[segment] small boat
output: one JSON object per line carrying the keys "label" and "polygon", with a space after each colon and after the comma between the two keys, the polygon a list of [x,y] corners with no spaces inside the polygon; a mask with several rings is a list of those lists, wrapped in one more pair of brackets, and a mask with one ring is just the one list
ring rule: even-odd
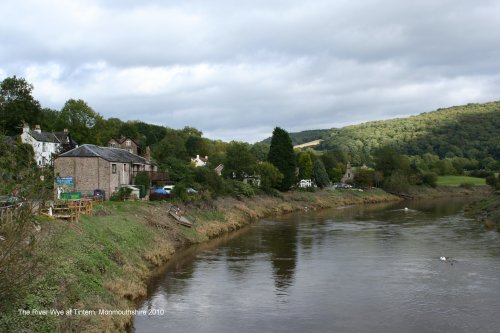
{"label": "small boat", "polygon": [[192,227],[192,223],[183,216],[181,211],[177,206],[173,206],[169,209],[169,213],[175,220],[176,218],[177,223],[187,227]]}

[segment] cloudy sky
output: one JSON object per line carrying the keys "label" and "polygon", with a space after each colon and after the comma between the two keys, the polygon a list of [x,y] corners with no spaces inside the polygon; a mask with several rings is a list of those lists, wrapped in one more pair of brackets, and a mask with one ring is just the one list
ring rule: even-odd
{"label": "cloudy sky", "polygon": [[228,140],[257,141],[269,136],[276,125],[291,131],[337,127],[370,120],[394,118],[433,110],[440,107],[500,99],[500,0],[429,0],[411,1],[389,0],[299,0],[261,0],[245,1],[223,0],[141,0],[1,0],[0,7],[0,80],[13,75],[24,78],[34,85],[34,95],[43,106],[60,110],[68,98],[82,99],[106,118],[117,117],[123,120],[138,120],[178,128],[188,125],[200,128],[207,137]]}

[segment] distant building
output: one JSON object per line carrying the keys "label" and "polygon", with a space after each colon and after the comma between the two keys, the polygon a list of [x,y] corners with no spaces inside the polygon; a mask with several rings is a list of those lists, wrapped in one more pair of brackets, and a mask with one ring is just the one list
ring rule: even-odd
{"label": "distant building", "polygon": [[36,162],[39,167],[43,167],[51,165],[53,159],[56,154],[60,153],[64,146],[70,147],[75,147],[78,145],[72,139],[70,134],[66,129],[62,132],[42,132],[40,126],[36,124],[35,130],[31,130],[28,124],[23,125],[23,132],[21,135],[21,140],[23,143],[30,144],[33,148]]}
{"label": "distant building", "polygon": [[341,183],[353,183],[356,172],[360,169],[369,169],[364,163],[363,166],[359,167],[352,167],[350,163],[351,162],[348,162],[346,168],[346,170],[342,178],[341,179]]}
{"label": "distant building", "polygon": [[168,180],[168,174],[157,171],[157,166],[147,159],[120,148],[100,147],[95,145],[85,144],[84,145],[57,156],[54,162],[54,169],[55,177],[63,177],[71,179],[72,183],[61,190],[68,191],[82,192],[82,194],[90,194],[97,189],[101,189],[105,191],[105,197],[107,198],[121,186],[133,185],[138,172],[147,172],[152,180],[163,181]]}
{"label": "distant building", "polygon": [[303,179],[299,181],[299,187],[302,188],[308,188],[313,186],[312,181],[311,179]]}
{"label": "distant building", "polygon": [[139,144],[134,140],[128,137],[123,136],[119,139],[113,138],[109,140],[108,145],[108,147],[115,148],[120,148],[126,150],[131,153],[137,155],[141,155],[141,150]]}
{"label": "distant building", "polygon": [[206,165],[208,162],[208,156],[202,157],[201,157],[198,155],[197,154],[195,158],[191,158],[191,162],[193,162],[197,168],[198,167],[206,166]]}
{"label": "distant building", "polygon": [[222,172],[224,168],[224,165],[223,164],[219,164],[214,170],[218,176],[222,176]]}

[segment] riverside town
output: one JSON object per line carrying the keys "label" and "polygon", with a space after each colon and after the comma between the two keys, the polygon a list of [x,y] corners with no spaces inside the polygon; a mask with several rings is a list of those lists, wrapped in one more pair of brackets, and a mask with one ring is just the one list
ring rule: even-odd
{"label": "riverside town", "polygon": [[280,1],[233,3],[225,1],[176,3],[154,0],[143,3],[108,1],[42,3],[6,0],[0,5],[2,17],[0,80],[0,332],[166,332],[170,333],[331,332],[498,332],[500,323],[500,89],[498,53],[500,8],[496,2],[419,2],[408,4],[385,0],[356,3]]}

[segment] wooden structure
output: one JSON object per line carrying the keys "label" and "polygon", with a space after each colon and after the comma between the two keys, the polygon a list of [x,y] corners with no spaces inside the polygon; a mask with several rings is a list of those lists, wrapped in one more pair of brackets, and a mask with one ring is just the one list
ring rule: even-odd
{"label": "wooden structure", "polygon": [[177,206],[173,205],[169,210],[169,215],[171,216],[176,220],[178,224],[188,227],[192,228],[192,223],[183,216],[183,213]]}
{"label": "wooden structure", "polygon": [[81,214],[92,215],[93,213],[93,205],[96,203],[102,202],[102,197],[97,196],[92,198],[84,198],[77,200],[62,201],[47,209],[42,210],[41,214],[52,218],[63,219],[67,219],[72,222],[78,220]]}

